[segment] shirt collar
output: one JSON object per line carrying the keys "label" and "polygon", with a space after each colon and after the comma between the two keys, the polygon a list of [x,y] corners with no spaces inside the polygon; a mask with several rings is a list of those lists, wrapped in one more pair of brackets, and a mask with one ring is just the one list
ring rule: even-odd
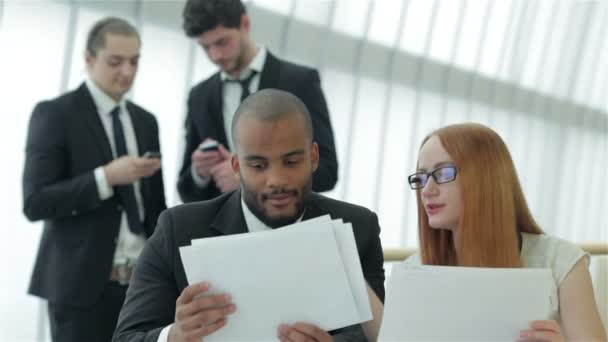
{"label": "shirt collar", "polygon": [[[272,230],[272,228],[263,223],[258,217],[253,214],[241,196],[241,205],[245,221],[247,227],[249,232],[260,232],[265,231]],[[301,222],[304,215],[303,212],[296,222]]]}
{"label": "shirt collar", "polygon": [[104,115],[109,114],[116,106],[120,106],[121,110],[121,113],[124,113],[126,109],[126,101],[124,97],[118,102],[117,102],[104,92],[94,81],[89,78],[88,77],[85,81],[87,87],[90,93],[97,108],[99,114]]}
{"label": "shirt collar", "polygon": [[[248,77],[252,71],[256,71],[259,75],[262,71],[266,60],[267,55],[267,51],[265,46],[259,46],[258,51],[252,60],[249,64],[243,71],[240,76],[240,79],[244,79]],[[224,71],[221,71],[220,73],[221,81],[225,81],[226,79],[233,80],[234,78]]]}

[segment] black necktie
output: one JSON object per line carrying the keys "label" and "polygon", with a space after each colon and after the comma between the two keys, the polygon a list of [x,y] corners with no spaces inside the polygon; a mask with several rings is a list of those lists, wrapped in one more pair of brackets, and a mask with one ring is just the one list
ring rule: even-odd
{"label": "black necktie", "polygon": [[249,91],[250,84],[253,78],[256,74],[256,70],[252,70],[249,76],[243,79],[239,80],[237,80],[227,79],[226,82],[237,83],[239,83],[241,87],[242,92],[241,93],[240,102],[242,102],[246,97],[250,95],[250,89]]}
{"label": "black necktie", "polygon": [[[134,188],[132,184],[123,185],[115,186],[116,191],[117,191],[125,209],[130,230],[135,234],[139,234],[143,233],[143,225],[140,219],[139,212],[135,196]],[[120,108],[116,107],[111,112],[117,158],[127,154],[126,142],[122,125],[119,118]]]}

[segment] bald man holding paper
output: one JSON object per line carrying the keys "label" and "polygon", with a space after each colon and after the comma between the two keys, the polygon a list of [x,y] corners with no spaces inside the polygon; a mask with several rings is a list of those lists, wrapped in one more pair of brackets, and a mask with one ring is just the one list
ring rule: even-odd
{"label": "bald man holding paper", "polygon": [[[328,198],[312,192],[312,175],[317,167],[319,159],[318,147],[314,141],[310,116],[305,105],[295,96],[281,90],[267,89],[258,92],[247,98],[239,107],[232,122],[232,133],[237,153],[231,157],[232,169],[240,176],[240,189],[208,201],[186,204],[166,210],[161,216],[155,233],[143,251],[130,284],[113,341],[198,341],[230,324],[231,315],[239,310],[239,303],[231,300],[230,294],[207,294],[213,287],[214,279],[194,284],[188,284],[180,254],[179,247],[190,245],[192,240],[244,233],[266,231],[325,215],[351,223],[363,273],[375,300],[384,300],[384,274],[382,249],[379,237],[380,229],[376,214],[362,207]],[[308,322],[284,322],[277,325],[277,336],[283,341],[368,341],[360,324],[327,332]]]}

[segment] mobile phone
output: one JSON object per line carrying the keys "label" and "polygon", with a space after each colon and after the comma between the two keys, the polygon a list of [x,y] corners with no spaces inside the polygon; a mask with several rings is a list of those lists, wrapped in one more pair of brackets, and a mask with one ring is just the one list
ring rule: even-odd
{"label": "mobile phone", "polygon": [[148,151],[144,153],[143,157],[146,158],[156,158],[160,159],[161,157],[161,153],[157,151]]}
{"label": "mobile phone", "polygon": [[198,148],[200,150],[204,152],[213,151],[217,151],[219,148],[219,143],[216,141],[206,141],[208,142],[201,143]]}

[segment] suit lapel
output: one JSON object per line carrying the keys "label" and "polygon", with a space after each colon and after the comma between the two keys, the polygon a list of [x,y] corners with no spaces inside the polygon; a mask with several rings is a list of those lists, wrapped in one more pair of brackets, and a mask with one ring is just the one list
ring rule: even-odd
{"label": "suit lapel", "polygon": [[83,119],[91,132],[91,134],[99,147],[105,161],[109,161],[113,159],[110,143],[104,129],[96,107],[92,97],[85,84],[84,83],[76,90],[77,94],[76,98],[80,111],[80,115]]}
{"label": "suit lapel", "polygon": [[237,190],[230,195],[230,197],[225,203],[219,211],[210,227],[224,235],[247,233],[248,231],[241,207],[241,191]]}
{"label": "suit lapel", "polygon": [[306,207],[306,211],[304,213],[302,220],[306,220],[328,214],[328,212],[317,205],[317,198],[318,194],[312,193]]}
{"label": "suit lapel", "polygon": [[259,83],[258,90],[266,89],[271,88],[277,88],[280,74],[280,61],[273,55],[269,52],[267,52],[266,60],[264,64]]}

